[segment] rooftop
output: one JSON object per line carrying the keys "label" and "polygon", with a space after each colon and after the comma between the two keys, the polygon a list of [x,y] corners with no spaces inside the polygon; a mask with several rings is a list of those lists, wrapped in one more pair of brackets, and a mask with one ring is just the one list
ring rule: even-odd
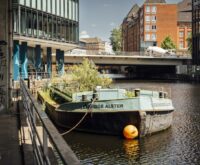
{"label": "rooftop", "polygon": [[184,0],[182,1],[177,4],[177,6],[178,14],[177,12],[178,17],[178,21],[181,22],[191,22],[192,20],[192,13],[187,11],[191,11],[192,9],[192,7],[191,0]]}
{"label": "rooftop", "polygon": [[146,0],[145,3],[166,3],[166,1],[164,0]]}
{"label": "rooftop", "polygon": [[129,11],[127,15],[124,19],[124,21],[128,21],[128,22],[132,20],[138,12],[140,8],[137,4],[134,4],[130,11]]}
{"label": "rooftop", "polygon": [[100,38],[96,37],[94,38],[81,38],[80,41],[86,43],[102,43],[103,42]]}

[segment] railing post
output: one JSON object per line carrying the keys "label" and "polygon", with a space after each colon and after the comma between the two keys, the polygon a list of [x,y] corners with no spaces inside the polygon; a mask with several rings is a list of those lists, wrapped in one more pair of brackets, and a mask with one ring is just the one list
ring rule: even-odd
{"label": "railing post", "polygon": [[44,155],[43,162],[46,162],[48,157],[48,136],[46,131],[43,126],[43,149]]}

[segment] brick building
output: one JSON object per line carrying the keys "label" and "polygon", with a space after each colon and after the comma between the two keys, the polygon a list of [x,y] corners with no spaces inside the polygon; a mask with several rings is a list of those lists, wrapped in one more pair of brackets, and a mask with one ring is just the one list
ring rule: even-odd
{"label": "brick building", "polygon": [[192,32],[193,48],[193,54],[192,52],[193,64],[196,65],[200,65],[200,21],[199,17],[200,13],[200,1],[198,0],[192,0],[192,28],[193,34]]}
{"label": "brick building", "polygon": [[[149,46],[158,46],[160,47],[165,37],[170,36],[175,44],[179,47],[180,43],[184,41],[182,48],[187,48],[186,40],[187,36],[191,30],[190,25],[191,27],[191,22],[189,22],[190,18],[189,16],[185,19],[183,19],[186,14],[178,11],[181,11],[188,7],[185,5],[189,3],[185,0],[177,5],[175,4],[167,4],[165,0],[146,0],[144,4],[140,8],[138,5],[134,5],[133,7],[125,18],[122,24],[123,51],[138,51],[143,50]],[[179,31],[181,35],[183,30],[184,30],[184,38],[178,37]]]}
{"label": "brick building", "polygon": [[81,38],[80,41],[81,45],[83,45],[84,49],[86,49],[87,54],[99,54],[103,52],[105,52],[105,44],[100,38],[96,37],[94,38]]}
{"label": "brick building", "polygon": [[138,5],[136,4],[135,4],[124,19],[122,25],[122,36],[123,42],[122,40],[123,46],[123,50],[126,51],[131,51],[131,52],[135,51],[139,51],[140,49],[140,28],[139,9],[140,9]]}
{"label": "brick building", "polygon": [[191,35],[192,31],[192,13],[187,11],[191,11],[191,6],[192,8],[191,1],[192,0],[183,0],[183,1],[177,4],[177,14],[178,18],[177,27],[177,48],[180,50],[186,50],[188,49],[188,45],[187,38]]}

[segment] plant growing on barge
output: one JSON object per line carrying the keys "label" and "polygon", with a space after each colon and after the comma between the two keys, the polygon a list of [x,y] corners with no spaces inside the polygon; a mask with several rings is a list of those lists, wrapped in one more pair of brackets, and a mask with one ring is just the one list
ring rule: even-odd
{"label": "plant growing on barge", "polygon": [[85,58],[82,63],[83,64],[75,65],[69,68],[68,72],[63,75],[59,77],[54,75],[51,80],[50,84],[54,86],[58,86],[61,90],[63,90],[68,93],[87,91],[95,90],[96,86],[101,86],[104,88],[106,88],[110,86],[113,80],[103,75],[100,75],[95,65],[92,61]]}
{"label": "plant growing on barge", "polygon": [[112,83],[112,79],[109,78],[104,76],[100,76],[99,72],[98,72],[97,68],[93,62],[85,58],[82,63],[83,64],[77,65],[75,65],[71,68],[72,80],[77,83],[78,87],[78,89],[80,92],[85,91],[90,91],[95,89],[97,87],[95,86],[110,87],[108,86]]}

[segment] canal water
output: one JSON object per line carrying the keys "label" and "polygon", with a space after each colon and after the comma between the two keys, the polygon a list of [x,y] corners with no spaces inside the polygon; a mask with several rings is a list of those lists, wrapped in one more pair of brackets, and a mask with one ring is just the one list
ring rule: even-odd
{"label": "canal water", "polygon": [[82,164],[91,165],[95,164],[108,165],[125,165],[129,164],[161,165],[199,165],[200,163],[200,85],[196,84],[182,83],[171,83],[149,82],[119,81],[115,83],[116,87],[131,89],[131,88],[140,87],[151,89],[158,89],[162,88],[168,90],[172,98],[174,106],[176,110],[174,114],[173,124],[171,128],[165,131],[149,136],[139,140],[124,140],[123,138],[114,136],[107,136],[73,132],[65,136],[66,140],[81,161]]}

